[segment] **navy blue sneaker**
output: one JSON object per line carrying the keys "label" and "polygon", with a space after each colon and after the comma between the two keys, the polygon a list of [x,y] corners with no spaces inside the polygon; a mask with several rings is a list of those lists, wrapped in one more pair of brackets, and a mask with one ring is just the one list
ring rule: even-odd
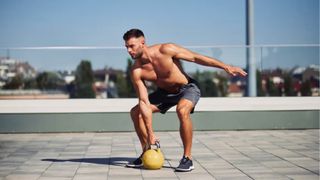
{"label": "navy blue sneaker", "polygon": [[143,166],[142,158],[143,152],[137,159],[133,161],[128,163],[127,165],[126,163],[126,167],[137,168],[139,168]]}
{"label": "navy blue sneaker", "polygon": [[180,162],[179,166],[174,170],[181,172],[188,172],[193,170],[194,168],[192,160],[191,161],[188,157],[184,156],[183,157],[180,161]]}

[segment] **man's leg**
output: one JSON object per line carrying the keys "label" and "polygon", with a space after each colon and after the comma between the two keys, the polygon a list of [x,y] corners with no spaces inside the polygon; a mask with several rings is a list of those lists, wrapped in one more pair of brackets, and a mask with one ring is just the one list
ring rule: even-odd
{"label": "man's leg", "polygon": [[180,121],[180,135],[183,143],[184,149],[184,156],[189,157],[191,160],[191,151],[192,145],[193,131],[192,122],[190,117],[190,113],[194,106],[192,102],[189,100],[185,99],[181,99],[178,103],[176,109],[178,117]]}
{"label": "man's leg", "polygon": [[[147,147],[147,133],[144,121],[141,115],[138,104],[136,106],[131,109],[130,113],[134,126],[136,132],[142,147],[142,152],[145,152]],[[139,167],[143,166],[141,156],[142,158],[142,153],[138,158],[133,161],[128,163],[126,166],[129,167]],[[156,112],[159,111],[157,107],[153,105],[152,106],[152,112]]]}
{"label": "man's leg", "polygon": [[[131,118],[133,122],[135,130],[140,141],[143,153],[145,150],[146,152],[147,138],[147,133],[145,124],[143,119],[140,113],[139,106],[137,105],[133,107],[130,112]],[[152,112],[159,112],[159,110],[156,106],[152,105],[151,106]]]}
{"label": "man's leg", "polygon": [[192,122],[190,117],[191,109],[192,111],[194,105],[193,104],[190,100],[184,99],[182,99],[178,102],[177,107],[177,112],[180,122],[180,135],[183,143],[184,149],[184,154],[182,158],[178,167],[176,167],[176,171],[188,172],[194,169],[193,163],[191,159],[192,136],[193,132],[192,126]]}
{"label": "man's leg", "polygon": [[133,107],[130,112],[131,118],[133,122],[135,130],[140,141],[143,152],[144,152],[144,147],[146,146],[147,138],[147,134],[145,125],[139,110],[139,106],[137,105]]}

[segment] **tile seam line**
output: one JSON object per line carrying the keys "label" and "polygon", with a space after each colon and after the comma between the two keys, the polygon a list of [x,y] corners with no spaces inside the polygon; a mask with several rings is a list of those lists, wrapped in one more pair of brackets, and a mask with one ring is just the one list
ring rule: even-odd
{"label": "tile seam line", "polygon": [[[256,146],[254,147],[256,147],[264,152],[265,152],[274,156],[286,162],[288,162],[288,163],[301,168],[310,172],[314,174],[319,176],[319,174],[308,169],[304,167],[294,163],[283,158],[279,156],[272,153],[266,151]],[[267,133],[270,135],[274,137],[274,138],[278,138],[271,133]],[[274,145],[276,144],[270,143]],[[291,177],[285,176],[289,178]],[[278,146],[277,144],[276,146]]]}
{"label": "tile seam line", "polygon": [[[253,179],[253,180],[255,179],[248,174],[243,171],[232,163],[221,156],[209,147],[204,143],[203,144],[202,140],[198,139],[199,143],[200,142],[208,149],[213,153],[217,155],[217,156],[230,164],[244,174],[251,179]],[[207,169],[206,170],[207,172]]]}

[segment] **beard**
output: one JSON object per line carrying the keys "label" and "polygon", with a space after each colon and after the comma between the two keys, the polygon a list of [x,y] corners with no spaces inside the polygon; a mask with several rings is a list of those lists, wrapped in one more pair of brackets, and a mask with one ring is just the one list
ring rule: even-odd
{"label": "beard", "polygon": [[131,58],[134,59],[140,59],[141,58],[143,54],[142,51],[140,52],[135,53],[137,54],[130,54]]}

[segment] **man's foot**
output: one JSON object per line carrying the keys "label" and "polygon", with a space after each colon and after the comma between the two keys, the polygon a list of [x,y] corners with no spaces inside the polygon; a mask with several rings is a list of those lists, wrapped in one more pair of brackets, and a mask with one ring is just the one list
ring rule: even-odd
{"label": "man's foot", "polygon": [[183,156],[183,157],[180,161],[180,162],[179,166],[174,170],[181,172],[188,172],[194,169],[194,168],[192,160],[189,159],[189,157]]}
{"label": "man's foot", "polygon": [[142,158],[143,152],[137,159],[133,161],[128,163],[127,165],[126,163],[126,167],[137,168],[139,168],[143,166]]}

